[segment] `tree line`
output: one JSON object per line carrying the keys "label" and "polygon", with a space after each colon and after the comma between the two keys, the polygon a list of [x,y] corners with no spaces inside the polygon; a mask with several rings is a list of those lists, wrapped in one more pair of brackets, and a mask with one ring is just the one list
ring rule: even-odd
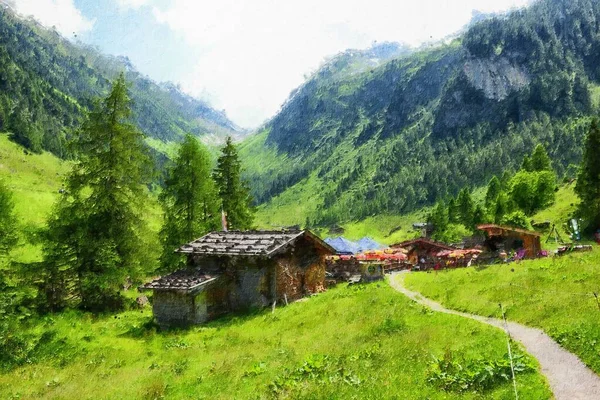
{"label": "tree line", "polygon": [[[478,224],[487,223],[501,224],[528,229],[532,228],[529,218],[538,211],[550,206],[554,201],[557,188],[557,176],[552,166],[552,162],[543,145],[537,145],[531,155],[525,156],[519,170],[515,173],[508,170],[503,173],[501,177],[495,176],[489,181],[483,201],[479,204],[473,199],[471,187],[464,187],[456,198],[438,201],[428,216],[428,222],[434,225],[435,229],[432,238],[453,243],[474,232]],[[583,220],[582,229],[590,233],[600,229],[600,168],[596,160],[600,150],[600,122],[596,117],[591,123],[585,139],[583,160],[577,171],[575,191],[581,201],[575,216]]]}

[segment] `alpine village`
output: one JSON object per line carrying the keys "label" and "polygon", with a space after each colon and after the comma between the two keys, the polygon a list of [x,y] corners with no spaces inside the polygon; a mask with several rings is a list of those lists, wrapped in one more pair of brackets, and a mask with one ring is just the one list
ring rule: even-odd
{"label": "alpine village", "polygon": [[[118,15],[144,15],[165,29],[145,38],[149,42],[165,35],[169,8],[193,3],[181,1],[0,0],[0,399],[600,399],[600,0],[538,0],[507,3],[502,12],[474,13],[469,23],[445,37],[416,46],[384,41],[330,55],[294,89],[277,112],[255,129],[242,129],[225,114],[174,84],[150,77],[125,56],[111,56],[92,41],[101,36],[70,36],[46,21],[53,15],[43,7],[65,7],[90,20],[88,31],[107,36],[131,28],[120,19],[106,24],[100,11],[113,7]],[[151,56],[168,66],[178,44]],[[249,16],[262,14],[266,6],[259,1]],[[128,47],[140,58],[149,47]]]}

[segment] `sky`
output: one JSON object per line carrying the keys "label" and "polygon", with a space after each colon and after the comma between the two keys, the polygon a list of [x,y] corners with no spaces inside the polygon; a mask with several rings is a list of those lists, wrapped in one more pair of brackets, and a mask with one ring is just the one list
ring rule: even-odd
{"label": "sky", "polygon": [[233,121],[245,128],[255,128],[276,113],[292,91],[328,57],[348,49],[364,49],[376,42],[393,41],[415,46],[441,39],[459,30],[470,21],[474,10],[482,12],[500,12],[527,5],[530,0],[211,0],[12,0],[20,14],[34,17],[46,26],[54,27],[66,37],[96,46],[104,53],[127,56],[139,71],[158,81],[171,81],[179,84],[186,93],[206,100],[217,109],[224,110]]}

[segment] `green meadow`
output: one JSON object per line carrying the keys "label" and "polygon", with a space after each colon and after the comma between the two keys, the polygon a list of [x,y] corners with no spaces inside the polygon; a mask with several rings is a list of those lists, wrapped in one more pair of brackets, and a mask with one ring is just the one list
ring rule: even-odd
{"label": "green meadow", "polygon": [[594,294],[600,295],[600,251],[595,244],[594,252],[573,253],[559,257],[525,261],[516,263],[442,271],[438,273],[414,273],[407,276],[405,282],[410,289],[418,291],[427,297],[440,302],[449,308],[487,316],[499,316],[499,303],[503,304],[508,319],[531,326],[541,328],[565,348],[576,354],[596,373],[600,373],[600,304]]}
{"label": "green meadow", "polygon": [[[464,318],[431,312],[394,291],[385,281],[368,285],[342,286],[285,307],[230,316],[186,330],[158,331],[153,323],[150,309],[132,310],[113,315],[95,316],[74,311],[42,317],[25,328],[31,337],[31,349],[22,366],[6,370],[0,377],[0,398],[15,399],[188,399],[267,399],[271,398],[346,399],[513,399],[514,393],[507,375],[506,335],[501,331]],[[538,373],[535,361],[525,355],[518,355],[517,383],[521,399],[549,399],[551,395],[544,378]]]}

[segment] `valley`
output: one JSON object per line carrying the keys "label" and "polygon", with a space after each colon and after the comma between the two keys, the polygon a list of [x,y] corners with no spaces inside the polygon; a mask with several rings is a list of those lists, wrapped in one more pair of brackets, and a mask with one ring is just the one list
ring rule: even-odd
{"label": "valley", "polygon": [[[592,0],[541,0],[501,14],[476,14],[462,30],[434,43],[417,46],[375,41],[364,49],[348,49],[328,57],[295,88],[278,111],[254,130],[241,128],[228,115],[170,82],[158,82],[138,71],[127,56],[111,56],[16,12],[15,1],[0,0],[0,213],[0,399],[130,398],[135,399],[330,399],[575,399],[578,388],[561,363],[543,353],[559,353],[587,379],[579,398],[596,399],[600,372],[600,246],[600,118],[600,3]],[[329,239],[369,242],[372,248],[338,249]],[[119,11],[151,15],[149,5],[142,4]],[[543,352],[531,346],[535,335],[543,336]],[[506,324],[520,331],[512,337],[501,322],[505,310]]]}

